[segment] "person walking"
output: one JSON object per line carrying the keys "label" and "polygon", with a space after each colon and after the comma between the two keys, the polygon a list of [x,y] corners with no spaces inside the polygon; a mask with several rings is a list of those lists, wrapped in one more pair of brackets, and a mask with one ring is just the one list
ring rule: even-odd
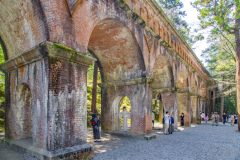
{"label": "person walking", "polygon": [[234,116],[234,124],[237,124],[237,118],[238,120],[236,113]]}
{"label": "person walking", "polygon": [[230,120],[231,118],[231,126],[234,126],[235,119],[233,114],[232,113]]}
{"label": "person walking", "polygon": [[171,134],[172,134],[174,130],[174,117],[173,119],[172,114],[170,114],[169,117],[169,131],[168,129],[170,135]]}
{"label": "person walking", "polygon": [[207,114],[206,112],[204,119],[207,125],[209,118]]}
{"label": "person walking", "polygon": [[201,124],[201,112],[202,114],[201,110],[198,117],[199,120],[199,124]]}
{"label": "person walking", "polygon": [[201,121],[204,121],[205,114],[206,113],[202,112],[201,117]]}
{"label": "person walking", "polygon": [[216,126],[218,126],[219,122],[220,116],[217,112],[215,118]]}
{"label": "person walking", "polygon": [[225,112],[222,117],[223,119],[223,125],[225,125],[227,118],[227,116]]}
{"label": "person walking", "polygon": [[152,111],[152,119],[153,129],[154,127],[154,123],[155,115]]}
{"label": "person walking", "polygon": [[168,135],[169,123],[169,113],[167,110],[166,113],[164,117],[164,134],[167,135]]}
{"label": "person walking", "polygon": [[96,143],[98,138],[98,142],[101,142],[100,129],[99,131],[100,123],[99,116],[96,116],[96,114],[92,114],[91,124],[93,128],[94,143],[95,141]]}
{"label": "person walking", "polygon": [[181,120],[181,126],[184,126],[184,114],[183,112],[180,116]]}
{"label": "person walking", "polygon": [[211,118],[212,120],[212,126],[214,126],[215,120],[215,113],[213,113]]}

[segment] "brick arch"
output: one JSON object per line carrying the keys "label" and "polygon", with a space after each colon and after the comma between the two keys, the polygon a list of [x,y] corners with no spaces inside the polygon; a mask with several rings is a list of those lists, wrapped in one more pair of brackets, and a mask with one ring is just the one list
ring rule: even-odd
{"label": "brick arch", "polygon": [[164,88],[169,88],[174,87],[174,79],[172,67],[169,57],[165,54],[159,54],[156,58],[154,63],[153,72],[153,78],[155,81],[155,83],[151,86],[155,89]]}
{"label": "brick arch", "polygon": [[156,20],[154,24],[154,29],[159,36],[160,34],[160,23]]}
{"label": "brick arch", "polygon": [[198,95],[198,86],[197,81],[195,77],[196,76],[192,76],[191,81],[191,92],[196,95]]}
{"label": "brick arch", "polygon": [[180,92],[187,92],[189,91],[189,87],[188,76],[187,72],[185,68],[182,68],[179,73],[178,78],[177,86],[180,90]]}
{"label": "brick arch", "polygon": [[133,0],[133,8],[138,14],[139,16],[141,12],[140,9],[140,4],[139,0]]}
{"label": "brick arch", "polygon": [[7,50],[4,42],[1,38],[0,36],[0,47],[2,48],[4,56],[5,61],[9,60],[8,59]]}
{"label": "brick arch", "polygon": [[124,23],[116,19],[108,18],[101,21],[97,24],[93,30],[89,40],[88,48],[92,51],[98,60],[99,65],[101,72],[103,82],[119,81],[121,80],[136,79],[142,77],[143,71],[145,71],[145,66],[141,50],[135,37],[130,30]]}
{"label": "brick arch", "polygon": [[10,59],[16,57],[27,50],[31,49],[38,45],[38,44],[47,40],[49,36],[47,29],[45,14],[43,12],[42,7],[39,0],[34,1],[30,0],[24,1],[0,1],[0,6],[2,6],[0,12],[1,25],[0,26],[0,35],[1,39],[2,39],[0,43],[4,42],[4,46],[7,51],[5,57],[5,58]]}
{"label": "brick arch", "polygon": [[146,23],[149,24],[148,21],[149,14],[147,8],[146,7],[142,7],[141,10],[141,16]]}
{"label": "brick arch", "polygon": [[200,96],[202,97],[206,97],[207,93],[206,92],[207,87],[205,83],[203,82],[201,82],[200,89]]}

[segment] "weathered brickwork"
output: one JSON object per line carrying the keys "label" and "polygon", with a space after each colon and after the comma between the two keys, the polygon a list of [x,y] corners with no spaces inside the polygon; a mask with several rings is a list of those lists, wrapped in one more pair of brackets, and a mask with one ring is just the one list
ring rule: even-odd
{"label": "weathered brickwork", "polygon": [[[131,100],[131,134],[147,134],[152,132],[151,116],[152,106],[152,100],[162,98],[162,108],[171,112],[176,121],[182,111],[185,115],[185,126],[191,126],[191,120],[194,124],[200,111],[211,112],[209,97],[214,89],[209,87],[213,82],[209,74],[163,12],[154,1],[144,0],[93,0],[47,0],[39,0],[35,1],[27,0],[20,0],[16,2],[11,0],[1,0],[0,5],[1,9],[0,14],[0,41],[4,48],[5,57],[8,61],[0,65],[0,69],[6,73],[6,118],[6,136],[10,139],[32,138],[35,147],[44,149],[52,153],[56,151],[75,146],[86,146],[87,104],[87,68],[95,60],[86,56],[89,51],[96,59],[101,72],[102,82],[101,86],[102,90],[102,129],[110,131],[119,130],[119,119],[118,115],[121,99],[126,96]],[[60,156],[66,159],[76,157],[91,157],[93,151],[88,146],[85,153],[75,150]],[[177,128],[177,122],[174,127]]]}
{"label": "weathered brickwork", "polygon": [[[47,110],[48,76],[47,72],[48,70],[48,66],[46,60],[42,60],[35,63],[29,64],[14,70],[10,71],[10,104],[6,104],[10,107],[6,112],[7,119],[8,123],[8,126],[6,126],[6,137],[16,139],[23,138],[28,138],[32,137],[34,145],[40,148],[46,149],[47,127]],[[28,128],[29,134],[22,132],[27,128],[23,127],[28,123]],[[24,119],[28,121],[24,124]],[[32,132],[32,135],[29,133]]]}

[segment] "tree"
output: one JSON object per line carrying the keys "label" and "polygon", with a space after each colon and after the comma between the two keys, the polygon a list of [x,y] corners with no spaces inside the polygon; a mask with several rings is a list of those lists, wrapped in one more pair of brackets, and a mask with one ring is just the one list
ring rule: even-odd
{"label": "tree", "polygon": [[[0,71],[0,131],[3,130],[4,130],[4,121],[5,111],[4,107],[5,97],[5,77],[4,73]],[[4,62],[5,60],[2,48],[1,49],[1,44],[0,47],[0,64]]]}
{"label": "tree", "polygon": [[[196,0],[192,5],[198,10],[200,14],[199,18],[201,21],[201,28],[203,29],[210,28],[212,34],[216,34],[220,35],[225,39],[228,41],[230,40],[225,36],[230,34],[234,35],[235,41],[235,45],[231,45],[234,51],[236,58],[236,82],[237,98],[238,116],[240,116],[239,107],[240,109],[240,54],[240,39],[239,35],[240,23],[240,4],[239,0]],[[239,120],[238,129],[240,132],[240,122]]]}
{"label": "tree", "polygon": [[164,11],[168,17],[173,23],[175,27],[181,35],[191,47],[196,41],[203,39],[203,36],[199,35],[198,36],[194,36],[190,34],[190,30],[191,28],[188,23],[184,20],[183,19],[186,15],[186,11],[184,11],[180,10],[184,7],[182,2],[179,0],[158,0],[158,2],[161,7]]}
{"label": "tree", "polygon": [[92,97],[91,112],[97,114],[98,112],[96,107],[97,95],[97,86],[98,72],[98,66],[96,61],[94,65],[93,81],[92,96]]}

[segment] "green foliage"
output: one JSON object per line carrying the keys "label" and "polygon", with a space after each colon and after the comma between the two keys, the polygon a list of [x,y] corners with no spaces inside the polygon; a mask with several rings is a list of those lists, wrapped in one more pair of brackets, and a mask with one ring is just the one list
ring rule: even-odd
{"label": "green foliage", "polygon": [[232,0],[195,0],[195,2],[191,4],[194,7],[198,10],[200,14],[199,18],[201,22],[201,28],[204,29],[210,27],[212,32],[223,32],[221,31],[233,32],[233,30],[235,27],[235,23],[234,22],[235,20],[239,15],[235,9],[235,6],[239,6],[239,2]]}
{"label": "green foliage", "polygon": [[[90,110],[91,112],[92,96],[93,80],[94,68],[94,64],[90,66],[87,71],[87,114],[88,112],[87,117],[87,126],[90,127],[91,127],[90,121],[92,117],[91,118],[91,114]],[[97,90],[97,96],[96,107],[99,114],[101,115],[101,89],[98,85]],[[97,82],[100,83],[101,83],[101,75],[99,71],[98,74],[98,78]],[[88,54],[89,56],[93,56],[89,53]]]}
{"label": "green foliage", "polygon": [[174,25],[181,35],[191,47],[196,41],[204,39],[202,35],[194,36],[190,34],[190,30],[191,28],[188,23],[184,20],[183,19],[186,15],[186,11],[182,11],[181,9],[183,8],[183,3],[179,0],[157,0],[157,1],[168,17],[173,23]]}
{"label": "green foliage", "polygon": [[[5,111],[4,107],[5,99],[5,75],[4,73],[0,71],[0,131],[3,131],[4,129],[4,121]],[[3,63],[5,60],[2,48],[1,47],[0,45],[0,63]]]}
{"label": "green foliage", "polygon": [[[224,108],[223,112],[227,114],[235,114],[236,112],[236,108],[234,96],[235,94],[233,95],[229,95],[224,98]],[[221,99],[221,97],[219,97],[214,109],[215,112],[216,110],[216,112],[220,113]]]}

